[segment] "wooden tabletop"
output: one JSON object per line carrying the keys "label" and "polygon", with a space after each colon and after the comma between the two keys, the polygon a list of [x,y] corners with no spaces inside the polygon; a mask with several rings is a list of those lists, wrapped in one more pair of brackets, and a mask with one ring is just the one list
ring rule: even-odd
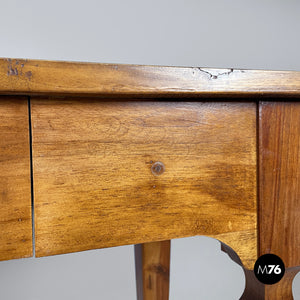
{"label": "wooden tabletop", "polygon": [[300,72],[290,71],[270,71],[227,69],[215,69],[195,67],[179,67],[149,66],[109,64],[49,61],[2,58],[0,62],[0,94],[47,95],[97,96],[127,96],[150,97],[202,97],[244,97],[263,96],[300,97]]}

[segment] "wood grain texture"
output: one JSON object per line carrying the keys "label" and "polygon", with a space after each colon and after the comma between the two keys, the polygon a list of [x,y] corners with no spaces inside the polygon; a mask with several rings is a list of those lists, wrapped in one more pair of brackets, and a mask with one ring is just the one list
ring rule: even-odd
{"label": "wood grain texture", "polygon": [[161,242],[155,242],[135,245],[135,255],[136,271],[137,293],[137,300],[169,300],[169,286],[170,264],[170,241],[163,241]]}
{"label": "wood grain texture", "polygon": [[272,285],[267,285],[265,286],[266,292],[266,300],[292,300],[294,299],[293,295],[292,288],[293,281],[295,277],[300,271],[300,266],[289,268],[288,268],[285,273],[283,278],[276,284]]}
{"label": "wood grain texture", "polygon": [[210,235],[210,237],[217,239],[231,248],[237,251],[239,255],[243,260],[243,265],[247,268],[251,270],[254,268],[254,264],[257,257],[258,249],[258,244],[256,241],[258,237],[256,231],[249,229],[250,230],[229,232],[215,235]]}
{"label": "wood grain texture", "polygon": [[243,70],[233,69],[220,69],[154,66],[122,65],[91,63],[83,63],[12,59],[0,59],[0,94],[46,95],[99,96],[131,96],[144,97],[187,96],[194,97],[205,96],[209,97],[218,96],[238,97],[245,96],[271,96],[300,97],[300,72]]}
{"label": "wood grain texture", "polygon": [[[257,255],[253,250],[257,244],[256,226],[257,222],[256,197],[256,103],[153,102],[147,101],[109,102],[87,99],[52,100],[34,99],[32,103],[33,148],[35,209],[36,255],[41,256],[128,244],[135,244],[196,235],[208,235],[216,237],[220,234],[233,232],[232,241],[244,234],[237,251],[246,265],[252,267]],[[160,175],[153,174],[150,169],[155,162],[162,162],[166,170]],[[242,244],[251,245],[248,251]]]}
{"label": "wood grain texture", "polygon": [[259,166],[260,210],[260,254],[273,253],[281,257],[287,267],[291,267],[300,265],[300,163],[300,102],[261,102],[259,108]]}
{"label": "wood grain texture", "polygon": [[32,233],[31,210],[31,194],[30,171],[30,156],[29,135],[28,108],[27,99],[23,97],[8,97],[0,96],[0,260],[5,260],[32,256]]}

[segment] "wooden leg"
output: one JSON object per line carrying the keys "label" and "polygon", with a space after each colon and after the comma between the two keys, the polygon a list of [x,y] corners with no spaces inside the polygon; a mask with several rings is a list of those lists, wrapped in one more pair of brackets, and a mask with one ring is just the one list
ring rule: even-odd
{"label": "wooden leg", "polygon": [[287,269],[283,278],[276,284],[268,286],[266,286],[266,300],[282,300],[280,299],[288,300],[292,300],[294,299],[292,293],[292,285],[294,278],[296,275],[300,270],[300,266],[296,267],[295,267]]}
{"label": "wooden leg", "polygon": [[135,257],[136,273],[137,295],[137,300],[169,300],[169,287],[170,253],[170,241],[163,241],[161,242],[155,242],[135,245]]}
{"label": "wooden leg", "polygon": [[[260,255],[267,253],[272,253],[277,255],[283,260],[286,268],[290,268],[300,265],[300,253],[299,249],[300,239],[300,220],[299,216],[300,198],[300,102],[266,102],[259,102],[259,211],[259,229]],[[279,289],[274,286],[266,287],[266,299],[293,299],[287,297],[275,296]],[[289,278],[293,277],[293,273],[290,269],[285,277]],[[282,286],[280,281],[278,287]]]}
{"label": "wooden leg", "polygon": [[258,282],[255,276],[253,271],[251,270],[244,269],[246,280],[246,285],[245,290],[240,300],[250,300],[254,299],[257,300],[261,299],[268,300],[293,300],[292,288],[292,284],[295,277],[300,270],[300,266],[296,267],[288,268],[285,273],[284,277],[276,284],[263,286],[262,284]]}

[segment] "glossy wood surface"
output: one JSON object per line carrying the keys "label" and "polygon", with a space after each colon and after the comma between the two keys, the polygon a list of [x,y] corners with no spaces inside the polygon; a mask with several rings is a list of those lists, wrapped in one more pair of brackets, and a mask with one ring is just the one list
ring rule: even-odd
{"label": "glossy wood surface", "polygon": [[[36,245],[36,255],[41,256],[128,244],[142,243],[202,234],[217,237],[221,234],[233,233],[229,242],[242,235],[245,239],[240,239],[241,257],[251,268],[258,254],[252,250],[257,246],[256,224],[257,220],[256,203],[256,103],[149,102],[134,101],[120,102],[109,102],[86,99],[53,100],[49,99],[33,99],[32,104],[33,151]],[[152,168],[155,162],[164,163],[164,173]],[[247,244],[251,246],[247,252]]]}
{"label": "glossy wood surface", "polygon": [[135,255],[136,273],[137,295],[137,300],[169,300],[169,286],[170,264],[170,241],[163,241],[161,242],[155,242],[135,245]]}
{"label": "glossy wood surface", "polygon": [[0,59],[0,94],[52,95],[107,96],[120,96],[125,95],[141,97],[167,97],[171,96],[178,97],[185,96],[196,97],[203,96],[212,97],[216,96],[220,97],[265,96],[280,96],[291,97],[300,96],[300,72],[226,69],[215,69],[196,67],[172,67],[104,64],[95,63],[61,62],[14,59]]}
{"label": "glossy wood surface", "polygon": [[259,106],[259,178],[260,200],[260,254],[273,253],[281,257],[287,267],[292,267],[300,265],[300,166],[300,102],[261,102]]}
{"label": "glossy wood surface", "polygon": [[28,257],[32,255],[32,232],[31,209],[31,194],[30,171],[30,155],[29,136],[28,109],[27,98],[23,97],[8,97],[0,96],[0,260],[5,260],[24,257]]}
{"label": "glossy wood surface", "polygon": [[298,299],[293,297],[292,287],[293,281],[295,277],[300,271],[300,266],[296,267],[288,268],[285,273],[283,278],[276,284],[272,285],[269,285],[265,287],[266,291],[266,300],[289,300]]}

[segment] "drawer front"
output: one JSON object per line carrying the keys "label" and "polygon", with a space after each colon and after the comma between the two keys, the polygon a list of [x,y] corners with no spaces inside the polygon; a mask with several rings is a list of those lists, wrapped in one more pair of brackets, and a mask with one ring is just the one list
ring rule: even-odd
{"label": "drawer front", "polygon": [[221,236],[226,243],[226,236],[240,244],[248,244],[245,259],[254,259],[256,252],[256,107],[256,103],[218,103],[150,101],[107,101],[96,99],[47,99],[37,98],[32,100],[33,167],[34,181],[36,249],[36,256],[43,256],[98,248],[160,240],[196,235]]}
{"label": "drawer front", "polygon": [[32,232],[31,209],[31,194],[30,171],[30,156],[29,133],[28,107],[27,98],[23,97],[8,97],[0,96],[0,161],[1,159],[0,168],[0,260],[4,260],[32,256]]}

